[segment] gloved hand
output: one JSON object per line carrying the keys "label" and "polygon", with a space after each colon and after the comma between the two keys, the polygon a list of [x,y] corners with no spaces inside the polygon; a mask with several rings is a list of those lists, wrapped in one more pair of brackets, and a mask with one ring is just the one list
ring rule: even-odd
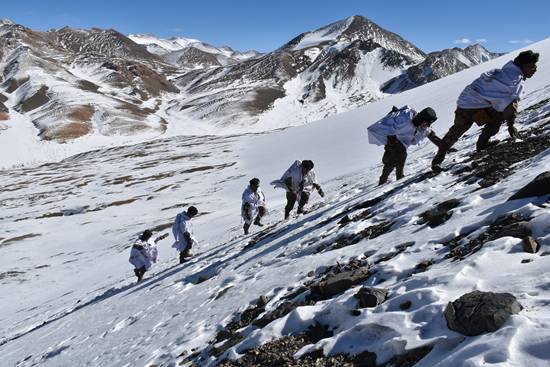
{"label": "gloved hand", "polygon": [[325,194],[321,187],[319,187],[318,190],[319,195],[324,198]]}
{"label": "gloved hand", "polygon": [[508,125],[508,130],[509,134],[512,139],[520,139],[521,137],[517,129],[512,125]]}

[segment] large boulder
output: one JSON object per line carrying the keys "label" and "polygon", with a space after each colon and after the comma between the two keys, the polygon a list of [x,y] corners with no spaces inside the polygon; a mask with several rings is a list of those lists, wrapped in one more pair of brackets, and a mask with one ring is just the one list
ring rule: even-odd
{"label": "large boulder", "polygon": [[368,308],[375,307],[382,303],[387,299],[388,289],[369,287],[363,287],[353,296],[359,300],[359,308]]}
{"label": "large boulder", "polygon": [[540,174],[533,180],[509,198],[508,201],[513,200],[537,196],[550,195],[550,171],[547,171]]}
{"label": "large boulder", "polygon": [[511,315],[519,313],[523,308],[512,294],[506,293],[495,293],[489,292],[473,291],[462,296],[456,300],[448,304],[444,312],[448,328],[468,336],[474,336],[489,332],[496,331],[508,320]]}
{"label": "large boulder", "polygon": [[311,286],[310,290],[313,297],[319,299],[327,299],[332,297],[345,291],[354,285],[361,283],[367,279],[370,274],[368,266],[336,274],[335,274]]}

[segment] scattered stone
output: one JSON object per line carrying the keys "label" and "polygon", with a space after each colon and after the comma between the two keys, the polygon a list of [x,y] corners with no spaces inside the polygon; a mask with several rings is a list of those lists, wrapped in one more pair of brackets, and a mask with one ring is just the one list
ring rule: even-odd
{"label": "scattered stone", "polygon": [[363,287],[353,296],[359,300],[359,308],[370,308],[375,307],[384,302],[387,299],[388,289],[369,287]]}
{"label": "scattered stone", "polygon": [[247,351],[242,358],[234,361],[224,361],[217,366],[222,367],[265,367],[269,366],[306,367],[376,367],[376,354],[366,351],[356,356],[342,355],[337,355],[329,357],[324,356],[322,350],[317,350],[311,353],[306,354],[297,360],[293,357],[295,353],[306,345],[316,342],[310,339],[307,333],[289,336],[285,336],[279,339],[272,341],[253,349]]}
{"label": "scattered stone", "polygon": [[263,328],[264,327],[273,321],[282,317],[286,315],[297,308],[302,306],[311,305],[316,302],[312,300],[307,300],[300,302],[284,302],[278,306],[275,310],[267,313],[259,319],[253,321],[252,325]]}
{"label": "scattered stone", "polygon": [[438,204],[435,208],[428,210],[424,212],[419,215],[421,219],[419,220],[418,224],[427,224],[432,228],[433,228],[442,224],[452,217],[452,213],[453,215],[452,209],[456,207],[460,204],[460,200],[456,199],[451,199]]}
{"label": "scattered stone", "polygon": [[305,333],[305,334],[307,338],[310,343],[316,343],[321,340],[327,338],[334,336],[334,332],[330,331],[328,326],[320,324],[320,323],[316,321],[314,325],[308,327],[308,329]]}
{"label": "scattered stone", "polygon": [[473,239],[463,241],[467,234],[460,235],[446,242],[445,245],[450,247],[450,253],[445,257],[460,260],[480,250],[486,242],[492,241],[502,237],[509,236],[523,239],[532,233],[527,223],[529,219],[518,213],[513,213],[510,215],[502,216],[496,219],[485,232]]}
{"label": "scattered stone", "polygon": [[523,264],[525,263],[529,263],[533,261],[533,259],[524,259],[520,262]]}
{"label": "scattered stone", "polygon": [[354,316],[359,316],[363,313],[361,311],[357,309],[353,309],[352,311],[351,309],[351,315]]}
{"label": "scattered stone", "polygon": [[449,329],[453,330],[468,336],[474,336],[489,332],[496,331],[508,320],[511,315],[519,313],[523,308],[512,294],[506,293],[500,293],[473,291],[462,296],[456,300],[449,303],[445,309],[444,313]]}
{"label": "scattered stone", "polygon": [[531,236],[526,236],[523,240],[522,244],[523,246],[523,250],[526,252],[535,254],[534,253],[538,252],[540,248],[540,244]]}
{"label": "scattered stone", "polygon": [[414,273],[417,273],[424,272],[430,268],[435,262],[433,259],[429,259],[431,260],[426,260],[421,262],[415,266],[415,270]]}
{"label": "scattered stone", "polygon": [[313,271],[309,271],[307,274],[308,277],[314,277],[315,275],[315,271],[311,270]]}
{"label": "scattered stone", "polygon": [[546,256],[550,255],[550,251],[546,251],[544,252],[543,252],[539,255],[542,256]]}
{"label": "scattered stone", "polygon": [[550,171],[547,171],[540,174],[532,181],[522,188],[508,199],[508,201],[530,197],[541,196],[546,195],[550,195]]}
{"label": "scattered stone", "polygon": [[400,304],[399,308],[404,311],[405,310],[409,309],[412,305],[412,302],[411,301],[407,301],[405,302],[401,304]]}
{"label": "scattered stone", "polygon": [[432,351],[433,347],[432,345],[426,345],[413,349],[409,350],[402,354],[392,357],[389,362],[383,365],[382,367],[411,367],[417,364],[421,360],[428,354]]}
{"label": "scattered stone", "polygon": [[338,238],[335,242],[331,242],[319,245],[316,251],[317,253],[325,251],[330,251],[341,248],[353,245],[365,239],[372,239],[390,231],[393,224],[393,222],[389,221],[383,221],[381,223],[367,227],[358,233],[350,234],[345,235]]}
{"label": "scattered stone", "polygon": [[260,296],[256,304],[256,306],[261,308],[266,306],[269,301],[269,300],[265,295],[261,295],[263,296]]}

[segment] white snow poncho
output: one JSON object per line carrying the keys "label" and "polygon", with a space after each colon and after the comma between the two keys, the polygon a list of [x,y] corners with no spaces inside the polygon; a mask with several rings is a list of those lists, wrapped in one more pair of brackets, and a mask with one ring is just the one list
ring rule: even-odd
{"label": "white snow poncho", "polygon": [[[249,185],[243,192],[242,197],[241,215],[245,223],[250,224],[258,214],[259,207],[265,207],[265,195],[261,189],[259,187],[255,193]],[[246,218],[245,206],[248,202],[250,209],[249,213],[251,218]]]}
{"label": "white snow poncho", "polygon": [[190,245],[194,246],[197,242],[195,239],[193,232],[193,225],[191,219],[185,211],[177,215],[172,228],[172,232],[174,236],[175,241],[172,247],[177,249],[180,253],[186,250],[188,244],[183,234],[187,231],[190,235],[193,243]]}
{"label": "white snow poncho", "polygon": [[145,241],[137,240],[133,245],[131,249],[129,261],[133,266],[137,269],[144,267],[147,271],[152,265],[152,263],[156,263],[158,256],[158,250],[156,244],[150,239],[149,241]]}
{"label": "white snow poncho", "polygon": [[515,100],[519,101],[523,88],[523,74],[520,68],[511,61],[504,65],[502,69],[495,69],[488,72],[484,73],[465,88],[460,95],[457,102],[458,107],[465,109],[481,109],[491,107],[496,111],[501,112]]}
{"label": "white snow poncho", "polygon": [[417,115],[417,111],[407,105],[398,110],[390,113],[367,128],[368,132],[368,139],[369,143],[377,145],[387,145],[387,136],[395,135],[398,140],[406,147],[419,144],[424,139],[431,133],[431,129],[429,128],[416,127],[412,122],[413,118]]}
{"label": "white snow poncho", "polygon": [[[302,163],[299,159],[291,165],[279,180],[272,181],[270,184],[274,185],[275,188],[283,188],[288,191],[298,193],[302,186],[302,191],[307,192],[313,192],[314,186],[318,184],[316,174],[313,169],[309,171],[306,175],[302,175]],[[291,188],[287,187],[285,181],[290,177],[291,179]]]}

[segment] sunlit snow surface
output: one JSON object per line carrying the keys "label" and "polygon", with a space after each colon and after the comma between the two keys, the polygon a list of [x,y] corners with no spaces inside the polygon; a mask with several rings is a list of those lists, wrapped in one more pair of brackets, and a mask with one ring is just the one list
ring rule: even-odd
{"label": "sunlit snow surface", "polygon": [[[370,252],[373,262],[403,242],[415,240],[415,245],[386,263],[367,283],[389,288],[389,301],[356,317],[349,314],[355,306],[354,289],[313,306],[301,307],[261,329],[248,330],[247,338],[230,352],[235,357],[244,348],[304,329],[315,320],[335,328],[335,335],[307,348],[332,353],[376,352],[380,364],[404,350],[431,343],[436,347],[418,366],[477,366],[485,364],[505,366],[546,366],[550,357],[550,274],[550,257],[521,253],[518,239],[506,237],[487,243],[482,250],[462,261],[445,260],[442,242],[466,230],[484,226],[503,213],[518,212],[534,217],[530,224],[544,251],[550,251],[550,211],[526,200],[505,202],[507,198],[541,172],[550,170],[550,151],[518,164],[517,171],[494,187],[476,190],[477,186],[458,182],[450,172],[418,182],[418,175],[427,170],[436,148],[429,143],[410,150],[405,180],[377,188],[382,148],[366,144],[366,127],[386,113],[394,105],[409,104],[420,109],[430,104],[440,116],[435,127],[440,136],[450,126],[456,98],[461,89],[483,71],[503,65],[512,54],[401,94],[310,125],[268,133],[227,136],[174,137],[83,153],[42,167],[1,170],[0,256],[1,364],[8,366],[97,366],[176,365],[179,353],[204,346],[226,322],[262,294],[275,296],[268,309],[291,287],[305,282],[308,272]],[[447,329],[442,312],[447,303],[474,289],[513,293],[525,308],[497,332],[466,338]],[[197,255],[185,265],[177,265],[170,238],[159,242],[160,260],[137,286],[128,260],[130,243],[143,228],[168,227],[177,213],[191,203],[203,214],[196,219]],[[312,197],[313,212],[280,224],[284,192],[272,190],[266,183],[279,177],[294,159],[313,159],[327,198]],[[277,224],[273,236],[245,250],[251,236],[243,237],[239,214],[240,194],[252,176],[261,178],[270,210],[265,224]],[[342,249],[315,254],[315,244],[345,233],[354,233],[381,220],[395,221],[392,232]],[[537,75],[526,82],[526,96],[520,107],[525,108],[550,97],[550,40],[531,46],[542,53]],[[336,223],[323,221],[349,207],[397,187],[395,192],[372,208],[376,216],[338,230]],[[415,224],[418,214],[451,197],[463,200],[449,221],[435,229]],[[449,160],[461,161],[473,150],[479,129],[472,127]],[[417,263],[434,258],[437,262],[425,272],[408,277]],[[413,308],[402,312],[398,306],[411,299]],[[42,145],[28,146],[28,154],[39,154]],[[522,113],[518,127],[536,115]],[[211,278],[195,285],[199,275]],[[505,128],[498,136],[506,138]],[[523,265],[523,259],[535,260]]]}

